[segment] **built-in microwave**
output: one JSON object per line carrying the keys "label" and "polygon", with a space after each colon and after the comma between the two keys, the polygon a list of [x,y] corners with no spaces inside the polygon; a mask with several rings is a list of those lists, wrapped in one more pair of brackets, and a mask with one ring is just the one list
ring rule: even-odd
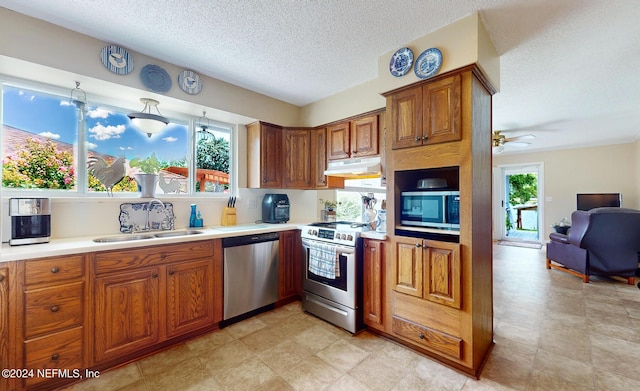
{"label": "built-in microwave", "polygon": [[460,198],[459,191],[413,191],[409,192],[401,192],[401,224],[407,226],[427,227],[454,230],[459,230],[460,226],[459,218],[460,202]]}

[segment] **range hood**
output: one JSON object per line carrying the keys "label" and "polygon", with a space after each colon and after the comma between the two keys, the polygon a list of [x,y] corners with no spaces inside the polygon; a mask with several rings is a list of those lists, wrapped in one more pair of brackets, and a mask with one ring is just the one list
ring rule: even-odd
{"label": "range hood", "polygon": [[373,157],[369,158],[349,159],[348,160],[330,161],[327,169],[323,174],[327,176],[341,177],[347,179],[353,179],[376,178],[381,176],[381,161],[380,157]]}

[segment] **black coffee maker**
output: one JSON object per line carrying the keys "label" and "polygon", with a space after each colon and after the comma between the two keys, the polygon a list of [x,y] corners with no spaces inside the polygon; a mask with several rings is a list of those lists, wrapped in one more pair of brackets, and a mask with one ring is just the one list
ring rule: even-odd
{"label": "black coffee maker", "polygon": [[290,205],[288,197],[286,194],[265,194],[262,204],[262,219],[264,223],[285,223],[289,221],[290,217]]}

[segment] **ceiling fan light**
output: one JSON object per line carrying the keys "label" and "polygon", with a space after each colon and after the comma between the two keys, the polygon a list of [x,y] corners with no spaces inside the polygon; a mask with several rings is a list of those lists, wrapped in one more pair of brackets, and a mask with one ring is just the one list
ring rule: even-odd
{"label": "ceiling fan light", "polygon": [[[140,101],[146,105],[141,112],[136,112],[128,114],[129,117],[133,125],[149,137],[150,137],[154,134],[160,133],[166,126],[170,122],[167,118],[161,115],[157,107],[159,102],[155,100],[147,98],[141,98]],[[155,107],[158,114],[151,113],[151,107]]]}

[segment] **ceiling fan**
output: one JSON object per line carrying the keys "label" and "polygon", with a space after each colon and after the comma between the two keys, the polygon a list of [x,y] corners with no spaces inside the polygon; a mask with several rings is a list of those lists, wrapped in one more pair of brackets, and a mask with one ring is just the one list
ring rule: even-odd
{"label": "ceiling fan", "polygon": [[503,134],[501,130],[493,131],[492,138],[492,152],[495,154],[499,154],[503,152],[506,144],[508,143],[511,146],[515,146],[524,147],[530,144],[529,142],[525,142],[521,140],[530,140],[536,137],[532,134],[528,134],[517,136],[511,137],[507,137]]}

